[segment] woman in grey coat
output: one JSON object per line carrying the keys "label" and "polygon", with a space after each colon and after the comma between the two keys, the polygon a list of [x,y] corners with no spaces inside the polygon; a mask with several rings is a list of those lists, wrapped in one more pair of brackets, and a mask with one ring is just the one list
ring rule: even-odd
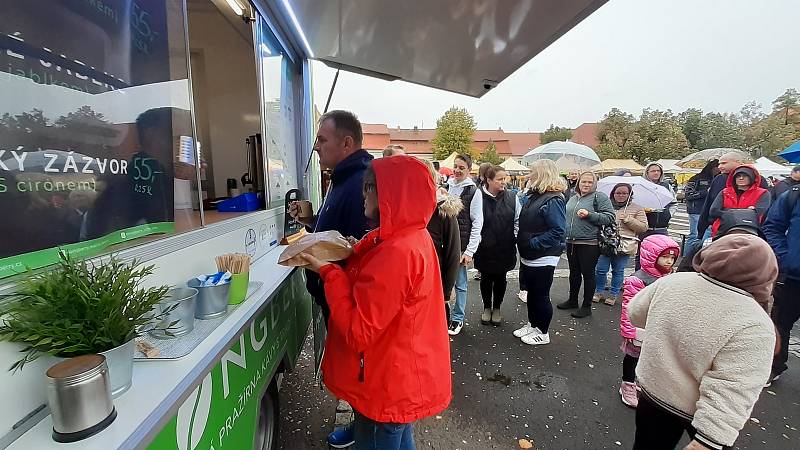
{"label": "woman in grey coat", "polygon": [[[597,178],[592,172],[584,172],[579,177],[575,195],[570,198],[566,206],[566,250],[569,263],[569,272],[570,291],[568,300],[557,305],[558,309],[579,309],[571,314],[574,318],[583,318],[591,315],[592,297],[596,289],[595,271],[600,253],[598,237],[601,225],[611,225],[615,220],[615,212],[608,196],[601,192],[596,192]],[[582,304],[578,302],[578,296],[582,281],[584,285],[584,292]]]}

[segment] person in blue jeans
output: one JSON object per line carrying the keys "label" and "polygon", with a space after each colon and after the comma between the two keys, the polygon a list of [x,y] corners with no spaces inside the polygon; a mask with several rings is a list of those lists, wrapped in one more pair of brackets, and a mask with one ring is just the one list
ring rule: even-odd
{"label": "person in blue jeans", "polygon": [[681,253],[686,255],[688,251],[694,247],[696,242],[702,242],[702,236],[698,236],[698,226],[700,218],[713,178],[719,173],[718,160],[714,159],[708,162],[701,172],[691,177],[688,181],[685,188],[686,209],[689,217],[690,230]]}
{"label": "person in blue jeans", "polygon": [[[620,237],[625,253],[615,256],[600,255],[596,268],[596,290],[592,299],[595,303],[602,301],[609,305],[614,305],[619,297],[624,282],[624,270],[628,263],[630,256],[636,254],[638,243],[637,236],[646,231],[648,226],[647,217],[643,207],[632,202],[633,197],[632,186],[626,183],[620,183],[615,185],[610,194],[610,199],[615,212]],[[609,288],[607,275],[610,268],[612,273],[610,288]]]}
{"label": "person in blue jeans", "polygon": [[467,266],[472,263],[472,259],[480,243],[483,224],[482,195],[475,195],[479,188],[471,178],[469,174],[472,166],[471,158],[466,155],[457,155],[454,162],[453,175],[448,182],[448,194],[460,197],[464,207],[457,217],[459,228],[462,256],[455,286],[456,292],[456,301],[451,316],[451,320],[448,330],[449,335],[458,335],[463,327],[467,301]]}
{"label": "person in blue jeans", "polygon": [[358,450],[380,450],[385,449],[412,450],[416,449],[413,437],[413,425],[410,423],[404,424],[384,423],[376,422],[356,412],[355,415],[355,439],[358,444]]}

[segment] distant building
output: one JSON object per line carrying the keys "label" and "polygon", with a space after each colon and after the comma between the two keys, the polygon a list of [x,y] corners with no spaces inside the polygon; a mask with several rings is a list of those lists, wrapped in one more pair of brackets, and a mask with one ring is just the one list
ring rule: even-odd
{"label": "distant building", "polygon": [[[390,144],[397,144],[402,145],[407,153],[423,159],[433,160],[432,140],[435,136],[435,129],[410,128],[391,128],[384,124],[371,124],[363,123],[363,148],[377,157],[381,156],[383,149]],[[519,161],[530,150],[540,145],[541,133],[509,132],[498,130],[476,130],[474,137],[474,147],[477,153],[482,152],[488,145],[490,141],[494,143],[498,154],[504,159],[512,156]],[[572,141],[595,148],[598,143],[596,135],[598,124],[594,123],[585,123],[574,129]]]}

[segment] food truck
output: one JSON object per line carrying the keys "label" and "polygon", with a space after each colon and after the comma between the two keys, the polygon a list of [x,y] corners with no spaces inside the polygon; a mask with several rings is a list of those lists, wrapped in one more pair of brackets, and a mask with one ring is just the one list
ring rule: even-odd
{"label": "food truck", "polygon": [[148,341],[160,349],[155,356],[136,349],[131,384],[112,399],[118,417],[104,430],[69,445],[53,441],[53,421],[46,404],[44,372],[57,360],[44,356],[15,371],[4,370],[19,358],[20,344],[0,341],[0,448],[35,449],[70,447],[85,449],[276,449],[280,418],[280,383],[283,372],[293,369],[306,337],[313,331],[318,364],[324,331],[320,315],[306,291],[302,270],[277,264],[282,238],[298,230],[285,215],[290,198],[306,198],[317,208],[323,202],[321,169],[312,150],[318,113],[312,91],[312,59],[339,69],[388,80],[402,80],[479,98],[604,3],[600,0],[443,1],[333,0],[0,0],[0,229],[0,294],[9,294],[32,273],[44,273],[63,253],[101,265],[113,254],[119,260],[155,266],[147,285],[185,286],[188,279],[215,272],[215,256],[231,253],[249,254],[251,263],[245,299],[214,320],[197,320],[191,334]]}

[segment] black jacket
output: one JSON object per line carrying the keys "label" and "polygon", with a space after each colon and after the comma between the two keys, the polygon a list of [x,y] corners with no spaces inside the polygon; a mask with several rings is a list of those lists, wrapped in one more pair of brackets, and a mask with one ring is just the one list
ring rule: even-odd
{"label": "black jacket", "polygon": [[698,174],[691,177],[688,181],[685,188],[685,196],[688,214],[701,214],[707,196],[711,185],[712,179],[701,174]]}
{"label": "black jacket", "polygon": [[496,197],[492,197],[481,189],[483,204],[483,216],[484,220],[481,235],[481,242],[474,256],[475,268],[482,273],[494,273],[498,274],[505,273],[513,269],[516,264],[516,238],[514,232],[514,226],[517,204],[517,197],[509,191],[504,190]]}
{"label": "black jacket", "polygon": [[[331,178],[331,186],[321,207],[311,231],[319,232],[333,230],[339,231],[344,237],[352,236],[360,240],[368,230],[368,224],[364,213],[362,192],[364,173],[373,157],[366,151],[362,149],[355,152],[339,163],[333,170]],[[308,291],[321,308],[327,322],[330,313],[325,297],[323,283],[319,275],[306,269],[306,286]]]}
{"label": "black jacket", "polygon": [[781,194],[788,191],[792,189],[792,187],[800,185],[800,181],[796,181],[790,177],[788,177],[782,181],[775,186],[772,190],[772,203],[774,203]]}
{"label": "black jacket", "polygon": [[458,214],[463,208],[461,201],[458,197],[448,195],[437,199],[437,207],[428,223],[427,228],[435,246],[439,262],[445,301],[449,300],[451,291],[454,287],[460,265],[461,253],[461,245],[457,218]]}

